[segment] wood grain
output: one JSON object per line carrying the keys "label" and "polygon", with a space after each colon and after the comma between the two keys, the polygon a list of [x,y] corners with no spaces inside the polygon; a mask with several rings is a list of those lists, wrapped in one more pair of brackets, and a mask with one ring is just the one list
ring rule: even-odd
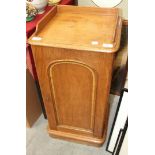
{"label": "wood grain", "polygon": [[[53,95],[57,117],[57,123],[61,125],[75,126],[81,128],[81,127],[87,129],[92,130],[94,121],[94,105],[96,93],[96,78],[95,71],[88,66],[77,61],[69,60],[61,60],[53,62],[49,67],[48,70],[49,82],[51,86],[51,90],[53,93]],[[64,101],[64,96],[68,97]],[[81,103],[83,103],[82,108],[81,107]],[[82,117],[83,121],[81,122]],[[84,88],[82,89],[79,88]]]}
{"label": "wood grain", "polygon": [[[64,131],[64,128],[61,128],[59,125],[67,125],[71,127],[77,128],[76,130],[68,127],[68,132],[76,134],[84,134],[88,135],[88,131],[89,130],[92,131],[91,137],[102,138],[106,131],[108,110],[109,108],[108,101],[111,79],[112,69],[114,54],[96,53],[97,52],[69,50],[55,48],[32,46],[33,52],[34,57],[40,84],[42,93],[49,122],[49,128],[52,130],[57,130],[59,126],[59,131]],[[55,101],[51,87],[51,82],[49,79],[49,74],[48,69],[54,62],[59,61],[65,61],[71,60],[75,62],[79,62],[88,66],[93,69],[97,76],[96,80],[96,96],[94,104],[95,114],[91,115],[92,98],[92,94],[93,90],[92,87],[93,79],[91,74],[87,70],[89,69],[83,69],[83,66],[79,66],[74,68],[67,66],[59,67],[54,72],[55,76],[54,81],[55,84],[53,84],[57,90],[57,103]],[[59,115],[62,119],[58,125],[57,117],[57,111],[55,107],[55,103],[59,108]],[[94,126],[91,130],[90,123],[91,117],[94,119]],[[81,81],[79,78],[81,74]],[[63,95],[61,91],[64,91]],[[85,81],[86,83],[87,86],[85,86]],[[77,108],[74,110],[75,106]],[[77,93],[77,96],[74,94]],[[75,81],[79,81],[76,83]],[[88,129],[87,131],[84,130]],[[74,86],[71,85],[74,84]]]}
{"label": "wood grain", "polygon": [[[50,11],[48,15],[44,17],[37,27],[38,27],[36,33],[29,39],[29,43],[34,45],[38,45],[42,46],[67,48],[71,49],[84,50],[105,52],[109,53],[110,52],[116,52],[119,47],[120,38],[120,34],[122,22],[118,15],[118,9],[114,9],[92,8],[86,7],[64,6],[57,6],[57,8],[55,7],[53,11]],[[42,40],[33,40],[33,37],[38,37]],[[97,43],[94,46],[93,42]],[[50,20],[47,22],[48,18]],[[42,29],[43,25],[45,27]]]}
{"label": "wood grain", "polygon": [[[52,12],[48,14],[40,24],[44,26],[29,39],[29,43],[31,44],[36,67],[42,94],[47,114],[49,128],[48,131],[51,136],[88,144],[96,146],[100,146],[103,144],[106,137],[108,118],[109,108],[109,104],[108,102],[111,82],[114,58],[115,58],[115,53],[119,47],[121,32],[121,19],[118,15],[118,9],[89,8],[87,7],[59,6],[58,5],[56,14],[50,19],[49,17]],[[96,40],[100,43],[97,45],[93,45],[89,43]],[[101,47],[101,42],[107,46],[112,45],[112,47]],[[33,40],[33,36],[42,38],[40,40]]]}
{"label": "wood grain", "polygon": [[89,137],[87,136],[74,134],[70,133],[62,132],[54,130],[48,130],[50,136],[54,138],[59,138],[70,141],[75,142],[82,144],[86,144],[92,146],[101,147],[103,144],[105,140],[105,137],[100,139],[98,138],[94,138],[89,136]]}
{"label": "wood grain", "polygon": [[37,32],[38,34],[42,29],[49,21],[49,20],[55,16],[57,12],[57,7],[56,6],[52,6],[54,7],[45,15],[47,16],[45,16],[40,20],[36,26],[35,36],[36,34],[37,36]]}
{"label": "wood grain", "polygon": [[42,112],[41,108],[41,104],[39,98],[37,90],[35,83],[35,81],[32,76],[28,69],[26,71],[26,123],[27,127],[32,127],[32,126],[36,121],[38,119]]}

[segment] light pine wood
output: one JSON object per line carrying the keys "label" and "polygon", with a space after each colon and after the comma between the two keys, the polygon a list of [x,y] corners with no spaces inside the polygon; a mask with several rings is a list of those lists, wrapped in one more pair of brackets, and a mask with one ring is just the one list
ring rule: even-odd
{"label": "light pine wood", "polygon": [[35,83],[35,81],[32,76],[28,69],[26,71],[26,126],[30,128],[30,127],[34,126],[33,125],[39,117],[40,116],[42,112],[41,108],[41,104],[39,98],[37,90]]}
{"label": "light pine wood", "polygon": [[[77,7],[60,7],[56,7],[58,13],[48,23],[46,20],[46,25],[39,30],[29,39],[29,43],[32,45],[32,49],[42,94],[47,114],[48,122],[49,126],[48,131],[50,136],[88,144],[88,145],[101,146],[104,142],[106,137],[108,118],[109,106],[108,101],[112,75],[113,64],[115,53],[119,46],[121,29],[121,20],[118,16],[118,9],[108,9]],[[99,50],[99,47],[95,48],[87,44],[86,41],[93,39],[91,37],[103,39],[103,43],[113,43],[114,47],[109,48],[104,48],[105,52]],[[34,36],[44,38],[39,41],[33,40]],[[101,29],[95,30],[96,26],[101,24],[102,25]],[[44,19],[40,24],[50,16],[51,12]],[[84,29],[88,31],[84,37]],[[102,38],[102,34],[104,31],[105,36]],[[84,26],[84,20],[88,22]],[[70,28],[66,29],[69,24]],[[106,16],[110,16],[109,20]],[[70,25],[73,21],[74,25]],[[66,40],[69,44],[67,46]]]}

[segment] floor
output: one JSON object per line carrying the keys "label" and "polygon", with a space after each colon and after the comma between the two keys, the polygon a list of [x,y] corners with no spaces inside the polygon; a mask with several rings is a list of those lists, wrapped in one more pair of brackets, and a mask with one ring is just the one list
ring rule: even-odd
{"label": "floor", "polygon": [[109,135],[110,130],[113,120],[115,112],[119,97],[118,96],[110,95],[110,99],[109,100],[111,108],[110,109],[110,115],[109,120],[107,137],[106,141],[102,147],[98,148],[90,146],[74,143],[56,139],[49,137],[48,133],[47,132],[47,120],[44,119],[43,115],[41,115],[39,119],[37,121],[32,128],[27,128],[26,131],[26,144],[27,154],[25,155],[112,155],[106,151],[106,146]]}

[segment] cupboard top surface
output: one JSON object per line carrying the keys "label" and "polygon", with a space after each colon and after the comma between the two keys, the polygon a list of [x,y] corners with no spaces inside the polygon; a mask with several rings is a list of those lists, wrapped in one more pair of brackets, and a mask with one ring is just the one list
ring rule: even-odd
{"label": "cupboard top surface", "polygon": [[73,49],[93,51],[104,52],[115,52],[119,49],[121,30],[122,22],[119,16],[119,10],[115,8],[104,8],[88,7],[66,6],[55,6],[38,24],[35,32],[29,40],[29,44],[36,45],[52,47],[66,48]]}

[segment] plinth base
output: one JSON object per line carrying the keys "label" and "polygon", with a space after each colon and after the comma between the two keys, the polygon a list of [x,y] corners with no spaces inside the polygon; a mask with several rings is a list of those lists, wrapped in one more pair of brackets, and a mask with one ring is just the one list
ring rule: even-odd
{"label": "plinth base", "polygon": [[66,132],[59,131],[53,130],[48,129],[48,132],[51,137],[56,138],[62,139],[65,140],[74,142],[84,144],[93,146],[100,147],[102,146],[105,140],[105,138],[100,139],[92,137],[85,136],[83,135],[79,135]]}

